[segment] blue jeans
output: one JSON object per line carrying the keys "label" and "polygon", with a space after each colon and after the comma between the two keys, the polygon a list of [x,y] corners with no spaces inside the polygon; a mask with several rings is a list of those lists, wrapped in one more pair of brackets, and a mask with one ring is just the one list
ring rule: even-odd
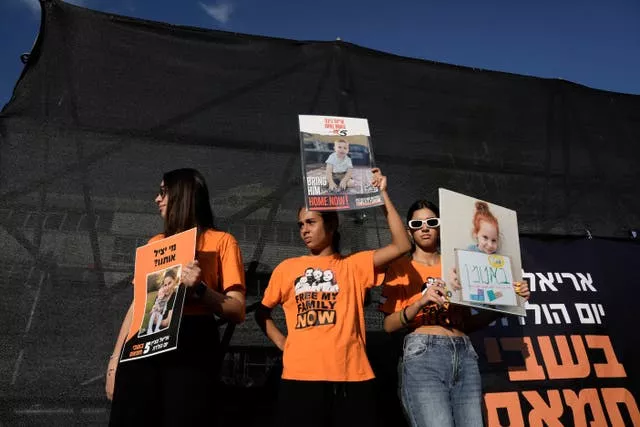
{"label": "blue jeans", "polygon": [[454,337],[413,333],[405,336],[403,357],[400,369],[400,391],[402,403],[408,419],[412,427],[483,426],[481,403],[482,398],[481,379],[477,361],[478,357],[468,337]]}

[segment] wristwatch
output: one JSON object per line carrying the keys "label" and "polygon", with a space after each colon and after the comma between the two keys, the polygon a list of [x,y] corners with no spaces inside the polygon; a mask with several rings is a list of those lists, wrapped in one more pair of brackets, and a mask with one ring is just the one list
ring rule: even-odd
{"label": "wristwatch", "polygon": [[203,281],[200,281],[198,284],[194,285],[194,293],[197,298],[201,298],[204,294],[206,292],[207,286]]}

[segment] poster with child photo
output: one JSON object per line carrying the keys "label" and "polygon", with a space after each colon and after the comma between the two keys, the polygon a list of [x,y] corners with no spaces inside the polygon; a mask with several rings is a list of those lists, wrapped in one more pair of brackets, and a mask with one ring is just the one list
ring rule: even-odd
{"label": "poster with child photo", "polygon": [[525,299],[516,294],[522,280],[522,270],[517,218],[515,211],[488,202],[440,188],[439,195],[441,222],[440,226],[442,270],[447,286],[447,295],[452,303],[470,306],[477,309],[490,310],[526,317]]}
{"label": "poster with child photo", "polygon": [[327,116],[299,115],[301,151],[301,159],[306,209],[321,211],[354,210],[382,205],[383,201],[377,189],[371,185],[371,169],[374,165],[369,128],[367,119]]}
{"label": "poster with child photo", "polygon": [[197,228],[192,229],[164,238],[155,240],[148,244],[137,248],[136,253],[134,280],[134,295],[132,320],[120,359],[121,362],[144,358],[177,349],[179,330],[186,291],[180,280],[182,268],[195,258]]}

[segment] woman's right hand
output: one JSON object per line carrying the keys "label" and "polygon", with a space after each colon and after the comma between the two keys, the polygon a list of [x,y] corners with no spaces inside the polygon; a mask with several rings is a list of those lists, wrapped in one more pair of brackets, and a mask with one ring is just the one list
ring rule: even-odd
{"label": "woman's right hand", "polygon": [[111,401],[113,398],[115,379],[117,367],[117,359],[115,363],[109,362],[106,374],[105,389],[107,399]]}

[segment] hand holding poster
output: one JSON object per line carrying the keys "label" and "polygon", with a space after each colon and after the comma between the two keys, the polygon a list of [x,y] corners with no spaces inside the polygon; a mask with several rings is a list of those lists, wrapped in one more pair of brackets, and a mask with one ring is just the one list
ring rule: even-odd
{"label": "hand holding poster", "polygon": [[451,303],[470,306],[479,309],[498,311],[505,313],[526,316],[525,299],[515,294],[514,283],[523,281],[517,220],[515,211],[441,188],[439,192],[441,223],[440,229],[442,266]]}
{"label": "hand holding poster", "polygon": [[194,260],[197,228],[194,228],[164,239],[158,240],[136,249],[136,255],[134,281],[134,298],[133,317],[121,357],[121,362],[147,357],[177,348],[178,334],[185,294],[185,288],[179,284],[183,266]]}
{"label": "hand holding poster", "polygon": [[371,186],[373,159],[368,123],[366,119],[340,117],[299,115],[303,181],[305,194],[305,202],[307,209],[320,211],[335,210],[354,210],[383,205],[383,201],[377,188]]}

